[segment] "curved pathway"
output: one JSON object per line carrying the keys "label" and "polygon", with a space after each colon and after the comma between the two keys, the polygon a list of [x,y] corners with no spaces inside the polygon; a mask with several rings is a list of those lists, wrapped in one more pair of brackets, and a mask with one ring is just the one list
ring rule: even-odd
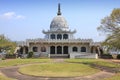
{"label": "curved pathway", "polygon": [[[97,73],[92,75],[79,77],[75,77],[69,78],[71,77],[65,78],[60,77],[62,78],[60,78],[56,77],[58,78],[54,78],[50,77],[52,78],[48,77],[38,77],[26,75],[19,73],[18,70],[20,66],[11,66],[13,67],[2,68],[0,69],[3,74],[11,78],[14,78],[18,80],[100,80],[101,79],[110,77],[114,75],[114,73],[103,71]],[[54,62],[64,62],[64,60],[62,59],[58,59],[54,60]],[[24,64],[23,66],[25,66]]]}

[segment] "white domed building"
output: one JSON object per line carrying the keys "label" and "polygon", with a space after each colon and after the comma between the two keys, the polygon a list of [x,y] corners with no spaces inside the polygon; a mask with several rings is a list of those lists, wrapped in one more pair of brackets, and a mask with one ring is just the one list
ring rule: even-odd
{"label": "white domed building", "polygon": [[58,6],[58,12],[56,18],[55,16],[51,22],[50,26],[50,30],[45,31],[44,29],[43,32],[45,34],[45,38],[41,39],[43,38],[35,39],[27,39],[26,42],[22,42],[20,43],[19,41],[18,45],[20,48],[20,50],[18,50],[18,54],[25,55],[27,55],[25,54],[32,51],[34,53],[34,57],[41,57],[58,58],[98,58],[98,55],[101,54],[100,45],[99,43],[93,42],[93,40],[91,39],[77,39],[74,37],[74,33],[76,33],[76,30],[71,31],[69,28],[68,24],[66,20],[62,15],[60,9],[60,3]]}

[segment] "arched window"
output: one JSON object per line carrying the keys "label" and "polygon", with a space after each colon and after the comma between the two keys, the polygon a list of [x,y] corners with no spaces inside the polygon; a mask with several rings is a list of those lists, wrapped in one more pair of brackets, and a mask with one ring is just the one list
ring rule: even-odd
{"label": "arched window", "polygon": [[55,39],[55,34],[51,34],[51,39]]}
{"label": "arched window", "polygon": [[46,48],[45,47],[41,47],[41,52],[46,52]]}
{"label": "arched window", "polygon": [[50,49],[50,54],[55,54],[55,46],[51,46]]}
{"label": "arched window", "polygon": [[77,47],[73,47],[73,52],[77,52],[78,51]]}
{"label": "arched window", "polygon": [[63,39],[68,39],[68,34],[64,34],[63,37]]}
{"label": "arched window", "polygon": [[86,47],[81,47],[81,52],[86,52]]}
{"label": "arched window", "polygon": [[57,39],[62,39],[62,35],[60,34],[58,34],[57,37]]}
{"label": "arched window", "polygon": [[57,54],[62,54],[62,47],[61,46],[57,46]]}
{"label": "arched window", "polygon": [[38,47],[33,47],[33,52],[37,52],[38,51]]}
{"label": "arched window", "polygon": [[63,49],[63,54],[68,54],[68,46],[64,46]]}
{"label": "arched window", "polygon": [[20,50],[20,54],[23,54],[23,47],[21,47]]}
{"label": "arched window", "polygon": [[25,46],[25,51],[26,55],[28,52],[28,48],[29,47]]}

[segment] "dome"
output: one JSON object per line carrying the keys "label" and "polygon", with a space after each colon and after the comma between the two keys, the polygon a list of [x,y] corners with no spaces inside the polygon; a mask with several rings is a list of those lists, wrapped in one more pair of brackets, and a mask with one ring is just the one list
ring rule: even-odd
{"label": "dome", "polygon": [[63,16],[59,15],[55,16],[57,17],[54,17],[50,25],[50,29],[55,30],[67,30],[68,28],[67,22]]}

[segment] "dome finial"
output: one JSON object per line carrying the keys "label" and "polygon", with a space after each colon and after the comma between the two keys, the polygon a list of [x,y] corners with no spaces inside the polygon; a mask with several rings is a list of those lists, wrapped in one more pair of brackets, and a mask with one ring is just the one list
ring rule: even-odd
{"label": "dome finial", "polygon": [[58,5],[58,11],[57,15],[61,15],[60,3]]}

